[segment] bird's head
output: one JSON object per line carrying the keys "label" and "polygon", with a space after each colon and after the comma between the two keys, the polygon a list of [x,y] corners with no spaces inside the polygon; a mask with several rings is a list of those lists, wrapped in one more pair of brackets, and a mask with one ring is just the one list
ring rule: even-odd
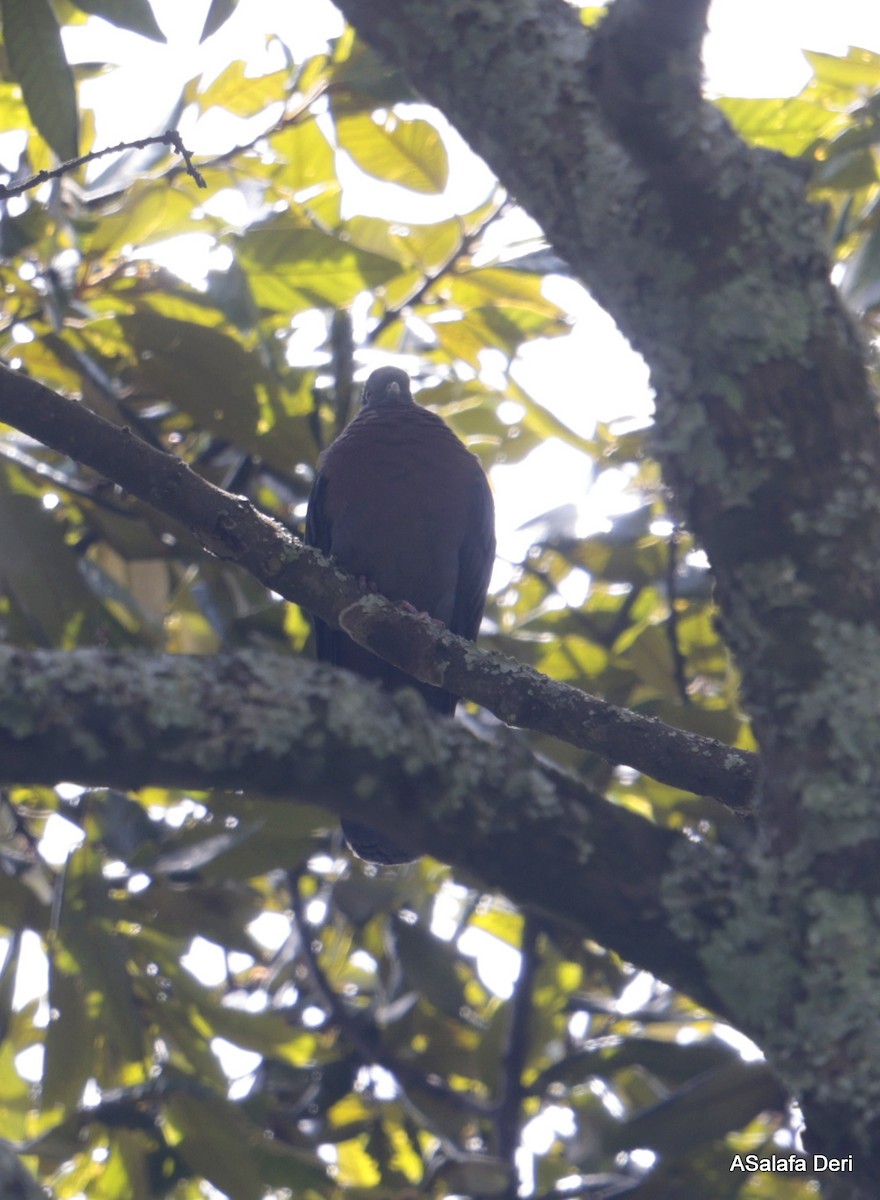
{"label": "bird's head", "polygon": [[364,385],[361,403],[362,409],[376,408],[389,405],[413,403],[409,378],[403,370],[395,367],[383,367],[372,372]]}

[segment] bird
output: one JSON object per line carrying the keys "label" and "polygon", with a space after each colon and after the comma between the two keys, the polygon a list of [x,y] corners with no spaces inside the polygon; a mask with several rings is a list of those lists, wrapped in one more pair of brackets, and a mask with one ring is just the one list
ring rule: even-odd
{"label": "bird", "polygon": [[[443,624],[452,632],[475,642],[479,630],[495,556],[494,504],[488,480],[478,458],[467,450],[443,419],[414,401],[408,374],[395,366],[375,369],[364,384],[359,412],[321,455],[307,506],[305,540],[392,601],[405,602]],[[417,689],[431,710],[451,717],[459,699],[452,692],[414,679],[316,618],[314,622],[317,659],[354,671],[393,692],[405,687]],[[348,845],[361,859],[388,866],[413,860],[411,853],[360,822],[345,819],[341,825]]]}

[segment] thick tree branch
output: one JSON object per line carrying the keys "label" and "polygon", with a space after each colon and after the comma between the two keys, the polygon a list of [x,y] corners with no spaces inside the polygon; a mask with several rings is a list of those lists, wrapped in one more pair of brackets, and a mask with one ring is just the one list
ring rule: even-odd
{"label": "thick tree branch", "polygon": [[502,655],[490,654],[376,596],[363,597],[357,582],[254,508],[246,498],[231,495],[200,478],[184,462],[149,445],[126,428],[118,426],[32,380],[0,366],[0,419],[97,471],[184,526],[209,552],[238,563],[271,589],[335,626],[342,624],[355,639],[424,681],[435,682],[488,708],[507,723],[549,733],[617,763],[624,763],[675,787],[716,797],[733,807],[746,807],[754,784],[754,757],[711,739],[672,728],[656,720],[624,710],[549,678]]}
{"label": "thick tree branch", "polygon": [[[242,652],[222,657],[146,656],[91,650],[67,653],[0,648],[0,780],[53,784],[65,779],[93,785],[248,788],[274,798],[322,804],[344,815],[365,819],[415,852],[429,852],[472,873],[523,903],[572,924],[711,1007],[719,1007],[690,938],[674,932],[681,904],[664,898],[689,863],[695,878],[700,861],[716,853],[613,805],[569,777],[537,765],[530,753],[479,740],[458,723],[431,715],[415,692],[388,696],[369,683],[305,661]],[[695,895],[687,904],[699,926],[717,921],[712,901]]]}

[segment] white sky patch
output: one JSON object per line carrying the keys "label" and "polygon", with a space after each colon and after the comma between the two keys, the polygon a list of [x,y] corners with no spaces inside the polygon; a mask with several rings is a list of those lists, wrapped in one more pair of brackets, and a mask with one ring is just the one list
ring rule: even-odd
{"label": "white sky patch", "polygon": [[735,1049],[742,1059],[747,1062],[763,1061],[764,1056],[760,1048],[745,1035],[732,1027],[722,1024],[717,1024],[714,1028],[714,1032],[717,1037]]}
{"label": "white sky patch", "polygon": [[205,806],[189,798],[185,798],[167,808],[160,805],[151,806],[149,810],[149,816],[153,819],[161,820],[171,828],[181,828],[189,819],[201,820],[207,816],[208,811]]}
{"label": "white sky patch", "polygon": [[210,1046],[224,1073],[230,1079],[239,1079],[253,1073],[262,1061],[262,1056],[258,1053],[244,1049],[232,1043],[221,1037],[216,1037],[210,1040]]}
{"label": "white sky patch", "polygon": [[521,969],[521,956],[520,952],[483,930],[471,926],[462,934],[457,944],[459,951],[464,955],[474,958],[478,976],[487,988],[501,999],[509,999],[512,994]]}
{"label": "white sky patch", "polygon": [[549,1105],[523,1127],[522,1136],[522,1144],[533,1153],[540,1156],[548,1153],[557,1138],[569,1138],[575,1135],[576,1127],[574,1115],[571,1109],[557,1105]]}
{"label": "white sky patch", "polygon": [[201,983],[207,987],[217,987],[227,980],[227,969],[226,956],[222,947],[198,935],[193,941],[188,951],[181,957],[181,964]]}
{"label": "white sky patch", "polygon": [[360,1091],[369,1090],[379,1100],[390,1101],[399,1095],[400,1089],[394,1076],[384,1068],[373,1065],[368,1067],[361,1067],[358,1072],[356,1082],[356,1089]]}
{"label": "white sky patch", "polygon": [[46,1017],[48,1020],[48,1004],[47,999],[49,979],[48,970],[48,960],[39,937],[34,931],[26,930],[22,936],[12,1002],[12,1011],[19,1011],[34,1000],[44,1001],[46,1005]]}
{"label": "white sky patch", "polygon": [[615,1005],[618,1012],[622,1014],[632,1014],[645,1007],[651,1000],[655,983],[653,976],[644,971],[639,971],[626,986],[623,990]]}
{"label": "white sky patch", "polygon": [[84,842],[85,835],[80,828],[62,816],[53,813],[48,818],[38,845],[38,850],[44,861],[53,866],[63,866],[72,850]]}
{"label": "white sky patch", "polygon": [[444,881],[434,899],[430,925],[430,933],[443,940],[448,941],[453,938],[458,930],[463,907],[469,891],[461,885],[448,881]]}
{"label": "white sky patch", "polygon": [[153,262],[165,267],[196,289],[204,289],[208,270],[215,269],[217,247],[213,235],[198,233],[186,233],[153,243],[141,248],[131,248],[129,252],[132,259]]}
{"label": "white sky patch", "polygon": [[650,1150],[645,1148],[639,1148],[629,1152],[626,1156],[635,1166],[644,1171],[648,1171],[654,1164],[657,1160],[657,1154]]}
{"label": "white sky patch", "polygon": [[32,1083],[38,1083],[42,1080],[45,1056],[45,1048],[41,1045],[32,1045],[15,1056],[14,1060],[17,1072],[26,1081]]}
{"label": "white sky patch", "polygon": [[283,946],[290,932],[290,922],[288,917],[279,913],[264,912],[247,925],[248,932],[261,946],[270,951],[276,952]]}
{"label": "white sky patch", "polygon": [[713,94],[759,97],[795,95],[809,81],[811,70],[803,54],[803,50],[815,50],[843,56],[852,45],[875,50],[880,49],[880,6],[872,0],[836,0],[832,7],[826,0],[715,0],[709,11],[710,32],[704,46],[704,61],[708,86]]}

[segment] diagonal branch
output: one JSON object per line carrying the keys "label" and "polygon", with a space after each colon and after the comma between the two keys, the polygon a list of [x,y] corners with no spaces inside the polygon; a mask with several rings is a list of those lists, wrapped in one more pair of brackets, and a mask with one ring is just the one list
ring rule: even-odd
{"label": "diagonal branch", "polygon": [[755,775],[755,757],[718,742],[617,707],[543,675],[507,657],[478,650],[473,645],[377,596],[363,596],[356,580],[340,571],[318,552],[293,539],[287,530],[261,513],[244,497],[230,495],[199,477],[181,459],[150,446],[128,428],[118,426],[27,377],[0,366],[0,419],[93,469],[184,526],[213,554],[236,562],[272,590],[347,632],[375,653],[426,682],[435,682],[489,709],[507,723],[548,733],[617,763],[624,763],[675,787],[716,797],[733,807],[746,807]]}

